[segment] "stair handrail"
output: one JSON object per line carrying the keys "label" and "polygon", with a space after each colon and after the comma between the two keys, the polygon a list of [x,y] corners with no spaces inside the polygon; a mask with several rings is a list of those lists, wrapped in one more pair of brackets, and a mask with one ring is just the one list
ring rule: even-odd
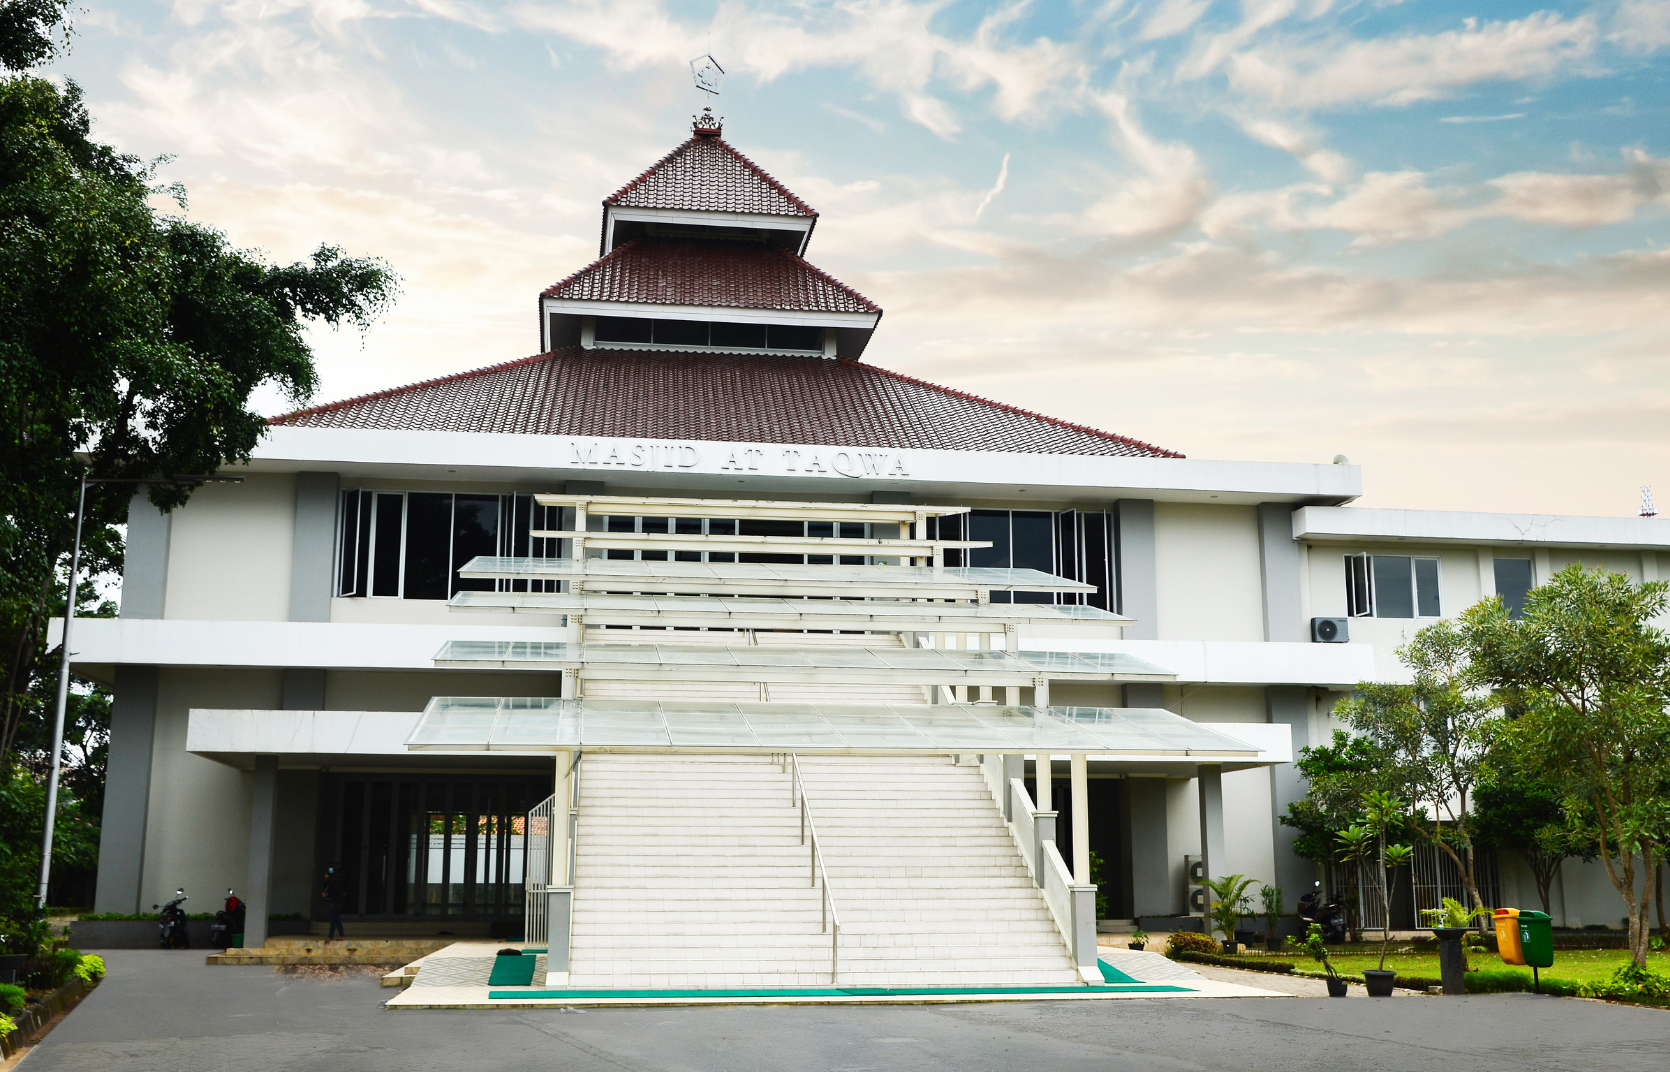
{"label": "stair handrail", "polygon": [[818,886],[821,877],[822,891],[820,899],[820,933],[831,933],[831,985],[836,982],[838,970],[838,951],[840,924],[817,834],[814,820],[810,812],[797,754],[786,753],[787,766],[791,774],[791,806],[799,805],[801,824],[801,844],[806,844],[810,833],[810,886]]}
{"label": "stair handrail", "polygon": [[575,883],[577,860],[577,829],[580,800],[580,769],[583,751],[576,751],[569,772],[569,792],[567,831],[567,853],[566,884],[572,888]]}

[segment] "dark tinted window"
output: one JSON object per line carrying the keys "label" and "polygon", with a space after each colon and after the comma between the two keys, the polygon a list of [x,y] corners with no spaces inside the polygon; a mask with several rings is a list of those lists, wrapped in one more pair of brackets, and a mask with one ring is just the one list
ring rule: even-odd
{"label": "dark tinted window", "polygon": [[1406,556],[1377,556],[1373,557],[1375,608],[1376,616],[1384,618],[1413,618],[1415,610],[1411,580],[1411,559]]}
{"label": "dark tinted window", "polygon": [[1418,614],[1423,617],[1440,617],[1439,574],[1439,560],[1430,558],[1416,558],[1414,562],[1414,566]]}
{"label": "dark tinted window", "polygon": [[968,539],[972,541],[991,541],[992,547],[970,549],[967,554],[968,565],[975,567],[996,567],[1005,568],[1010,565],[1010,519],[1008,511],[996,510],[974,510],[968,517],[969,523]]}
{"label": "dark tinted window", "polygon": [[[340,552],[338,596],[364,595],[365,564],[369,550],[369,516],[362,516],[369,508],[370,497],[357,490],[342,492],[342,536]],[[362,499],[367,504],[362,511]]]}
{"label": "dark tinted window", "polygon": [[[642,519],[641,531],[647,533],[666,533],[670,531],[670,519],[647,517]],[[667,561],[667,552],[663,550],[652,550],[644,549],[639,556],[646,561]]]}
{"label": "dark tinted window", "polygon": [[634,318],[598,316],[595,322],[594,338],[600,342],[636,342],[647,343],[652,341],[652,321],[646,318]]}
{"label": "dark tinted window", "polygon": [[658,344],[675,345],[706,345],[708,341],[708,322],[677,320],[654,320],[653,341]]}
{"label": "dark tinted window", "polygon": [[451,573],[453,573],[451,590],[493,591],[496,583],[492,578],[470,579],[458,579],[455,573],[476,556],[497,556],[500,500],[498,495],[457,495],[456,500]]}
{"label": "dark tinted window", "polygon": [[1512,618],[1518,619],[1523,616],[1525,599],[1533,584],[1532,562],[1528,559],[1508,559],[1496,558],[1494,564],[1495,582],[1497,593]]}
{"label": "dark tinted window", "polygon": [[765,325],[712,322],[711,327],[711,344],[717,346],[764,349],[767,344],[767,334]]}
{"label": "dark tinted window", "polygon": [[817,327],[809,327],[794,325],[770,325],[768,329],[769,346],[774,349],[805,350],[810,351],[822,349],[822,329]]}
{"label": "dark tinted window", "polygon": [[[1016,568],[1027,568],[1054,575],[1054,530],[1052,513],[1043,511],[1013,511],[1011,515],[1012,555],[1011,564]],[[1015,592],[1013,601],[1025,603],[1052,603],[1055,595],[1045,592]]]}
{"label": "dark tinted window", "polygon": [[1083,514],[1084,538],[1084,570],[1082,579],[1087,583],[1097,586],[1098,591],[1087,598],[1090,604],[1105,610],[1115,610],[1115,602],[1112,596],[1109,574],[1108,549],[1109,545],[1107,515],[1101,512]]}
{"label": "dark tinted window", "polygon": [[403,507],[403,496],[398,494],[378,494],[376,500],[374,554],[374,564],[371,580],[371,594],[377,596],[399,596],[401,545],[404,526]]}
{"label": "dark tinted window", "polygon": [[[787,536],[798,537],[804,535],[804,523],[790,520],[745,519],[740,522],[739,534],[753,536]],[[738,560],[744,562],[783,563],[798,563],[803,561],[803,555],[772,553],[743,553]]]}
{"label": "dark tinted window", "polygon": [[407,495],[407,522],[404,579],[404,597],[410,599],[447,599],[449,594],[448,587],[450,540],[452,533],[452,495],[448,493],[426,493],[414,492]]}

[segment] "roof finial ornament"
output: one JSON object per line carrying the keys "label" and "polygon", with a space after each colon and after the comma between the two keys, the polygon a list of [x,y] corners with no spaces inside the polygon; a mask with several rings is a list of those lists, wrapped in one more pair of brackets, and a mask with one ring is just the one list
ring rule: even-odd
{"label": "roof finial ornament", "polygon": [[[708,53],[690,60],[690,64],[693,80],[697,89],[712,96],[718,96],[725,72],[718,62]],[[712,115],[711,101],[704,106],[700,115],[693,117],[692,131],[699,136],[715,136],[721,133],[723,118]]]}
{"label": "roof finial ornament", "polygon": [[1647,485],[1640,488],[1641,503],[1638,516],[1645,518],[1657,517],[1658,512],[1654,504],[1651,485]]}

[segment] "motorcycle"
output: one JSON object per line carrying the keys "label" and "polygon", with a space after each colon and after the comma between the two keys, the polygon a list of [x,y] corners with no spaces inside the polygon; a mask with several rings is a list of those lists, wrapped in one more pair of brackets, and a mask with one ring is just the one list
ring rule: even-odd
{"label": "motorcycle", "polygon": [[183,949],[189,947],[186,913],[180,906],[183,901],[189,899],[182,888],[176,890],[176,897],[160,908],[159,921],[159,938],[161,947],[165,949]]}
{"label": "motorcycle", "polygon": [[1297,909],[1299,917],[1307,924],[1315,923],[1321,926],[1324,942],[1337,943],[1345,941],[1348,933],[1348,923],[1345,905],[1340,901],[1324,901],[1319,881],[1317,888],[1301,897]]}
{"label": "motorcycle", "polygon": [[244,932],[246,909],[245,903],[235,895],[233,890],[228,888],[223,910],[217,912],[210,928],[210,943],[214,948],[225,950],[232,947],[235,936],[241,936]]}

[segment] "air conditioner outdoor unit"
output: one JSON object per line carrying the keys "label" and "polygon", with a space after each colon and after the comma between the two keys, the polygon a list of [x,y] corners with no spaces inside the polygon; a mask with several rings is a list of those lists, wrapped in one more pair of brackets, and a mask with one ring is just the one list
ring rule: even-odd
{"label": "air conditioner outdoor unit", "polygon": [[1345,643],[1349,642],[1348,618],[1316,617],[1311,620],[1311,633],[1313,642],[1322,643]]}
{"label": "air conditioner outdoor unit", "polygon": [[1206,878],[1206,866],[1201,856],[1185,854],[1186,912],[1190,914],[1204,914],[1209,906],[1204,885]]}

